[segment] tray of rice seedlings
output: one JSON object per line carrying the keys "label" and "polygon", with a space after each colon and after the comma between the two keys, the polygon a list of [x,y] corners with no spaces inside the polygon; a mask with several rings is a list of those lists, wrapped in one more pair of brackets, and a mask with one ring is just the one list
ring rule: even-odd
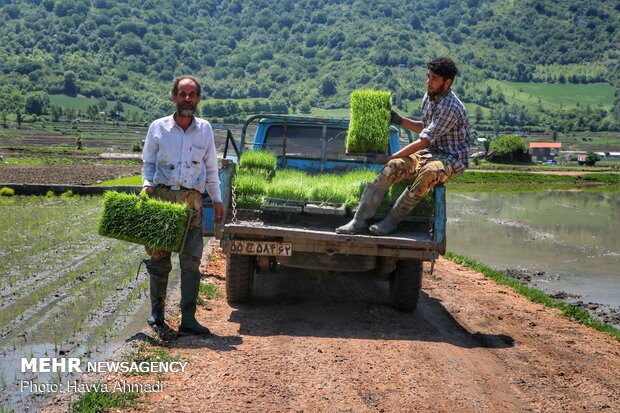
{"label": "tray of rice seedlings", "polygon": [[267,151],[261,151],[247,150],[241,154],[239,162],[239,169],[242,170],[262,171],[268,176],[272,176],[274,175],[277,163],[277,158],[275,154]]}
{"label": "tray of rice seedlings", "polygon": [[98,224],[98,233],[103,236],[114,238],[139,244],[149,247],[174,252],[181,252],[190,220],[191,211],[187,205],[168,202],[151,198],[144,194],[138,195],[108,191],[104,195],[103,211]]}
{"label": "tray of rice seedlings", "polygon": [[275,171],[276,173],[269,184],[267,190],[267,197],[272,198],[285,199],[290,200],[307,201],[309,197],[308,193],[312,180],[312,176],[302,171],[287,169]]}
{"label": "tray of rice seedlings", "polygon": [[264,200],[269,182],[267,173],[263,169],[255,171],[240,169],[235,178],[235,189],[237,196],[236,202],[238,208],[251,209],[259,209],[264,202]]}
{"label": "tray of rice seedlings", "polygon": [[346,142],[346,150],[348,154],[364,154],[377,153],[382,154],[387,151],[389,139],[390,114],[391,104],[391,93],[388,91],[382,91],[367,89],[354,90],[351,94],[350,105],[351,111],[350,122]]}

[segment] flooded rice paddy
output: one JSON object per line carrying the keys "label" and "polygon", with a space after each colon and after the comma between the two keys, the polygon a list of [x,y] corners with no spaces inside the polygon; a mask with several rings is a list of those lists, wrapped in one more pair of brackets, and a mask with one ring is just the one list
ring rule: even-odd
{"label": "flooded rice paddy", "polygon": [[136,324],[136,313],[148,294],[148,284],[143,265],[140,274],[136,276],[139,263],[145,257],[141,246],[98,236],[96,229],[102,202],[102,197],[18,197],[0,198],[0,317],[0,406],[8,406],[19,411],[30,411],[44,396],[20,389],[21,380],[44,383],[51,383],[67,379],[58,374],[21,374],[20,359],[36,357],[73,357],[103,359],[116,345],[116,337],[128,337],[141,329],[144,323]]}
{"label": "flooded rice paddy", "polygon": [[448,250],[467,256],[500,270],[525,273],[533,285],[551,293],[564,292],[578,300],[620,307],[620,191],[604,192],[580,191],[545,191],[508,194],[496,193],[459,193],[448,191],[448,221],[447,230]]}

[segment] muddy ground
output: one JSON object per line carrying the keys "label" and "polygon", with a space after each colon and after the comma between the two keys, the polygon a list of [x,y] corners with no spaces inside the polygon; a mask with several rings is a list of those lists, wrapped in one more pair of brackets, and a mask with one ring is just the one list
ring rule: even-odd
{"label": "muddy ground", "polygon": [[141,165],[116,165],[104,164],[100,162],[94,161],[90,164],[68,165],[40,165],[30,166],[22,165],[0,166],[0,184],[7,183],[51,184],[84,185],[90,185],[102,182],[107,180],[137,175],[141,173]]}
{"label": "muddy ground", "polygon": [[[206,337],[180,337],[158,342],[155,333],[148,328],[130,340],[125,351],[151,340],[172,354],[186,359],[190,362],[184,373],[167,374],[162,377],[109,375],[105,378],[111,386],[123,380],[133,383],[152,384],[162,379],[162,392],[144,394],[134,408],[113,411],[184,412],[615,412],[620,411],[620,344],[617,340],[566,319],[556,311],[528,301],[508,288],[487,280],[480,274],[443,259],[439,259],[432,276],[426,267],[420,303],[415,313],[398,312],[388,305],[387,283],[371,279],[347,275],[319,278],[298,270],[259,274],[256,280],[254,302],[244,305],[229,305],[225,298],[225,262],[222,253],[206,267],[204,282],[217,285],[221,297],[206,302],[198,311],[198,319],[212,330],[213,335]],[[41,410],[45,412],[64,412],[64,403],[58,400]],[[176,329],[179,317],[171,317],[170,326]]]}

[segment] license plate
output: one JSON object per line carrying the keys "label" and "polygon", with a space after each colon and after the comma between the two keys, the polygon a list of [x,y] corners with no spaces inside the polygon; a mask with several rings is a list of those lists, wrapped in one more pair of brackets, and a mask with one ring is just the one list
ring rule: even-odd
{"label": "license plate", "polygon": [[231,242],[230,247],[230,253],[245,255],[256,255],[279,256],[292,256],[292,247],[291,243],[260,241],[246,241],[236,240]]}

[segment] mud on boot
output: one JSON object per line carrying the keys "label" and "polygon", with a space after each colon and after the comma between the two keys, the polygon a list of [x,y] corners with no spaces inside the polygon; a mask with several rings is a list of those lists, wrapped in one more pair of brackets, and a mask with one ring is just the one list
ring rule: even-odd
{"label": "mud on boot", "polygon": [[419,202],[421,198],[407,189],[405,190],[398,199],[393,207],[385,218],[377,224],[372,225],[369,229],[372,234],[380,236],[388,235],[396,229],[398,225],[415,207]]}
{"label": "mud on boot", "polygon": [[387,189],[380,188],[374,184],[368,182],[360,199],[358,208],[352,220],[345,225],[336,228],[335,232],[339,234],[355,234],[364,230],[368,227],[366,221],[374,216],[374,215],[384,198]]}

